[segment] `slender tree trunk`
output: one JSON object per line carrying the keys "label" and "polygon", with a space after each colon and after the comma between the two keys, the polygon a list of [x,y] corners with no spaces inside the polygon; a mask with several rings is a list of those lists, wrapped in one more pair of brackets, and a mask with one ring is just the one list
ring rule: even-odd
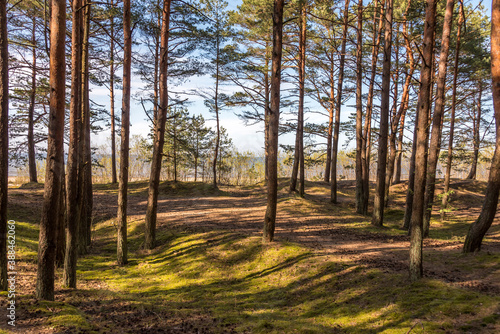
{"label": "slender tree trunk", "polygon": [[[159,111],[157,114],[151,169],[149,184],[146,217],[145,246],[148,249],[153,249],[155,246],[155,238],[157,214],[158,190],[160,179],[161,165],[163,154],[166,118],[168,107],[167,74],[168,70],[168,42],[169,34],[170,12],[171,0],[164,0],[163,9],[161,31],[160,81],[160,100]],[[196,180],[196,166],[197,162],[195,158],[195,182]]]}
{"label": "slender tree trunk", "polygon": [[364,213],[363,202],[363,197],[366,193],[364,188],[363,177],[363,154],[362,150],[363,142],[363,132],[362,87],[362,75],[363,77],[362,68],[362,38],[363,4],[362,0],[358,0],[357,38],[356,55],[356,163],[355,167],[356,179],[356,212],[362,214]]}
{"label": "slender tree trunk", "polygon": [[412,48],[409,38],[406,38],[408,30],[407,16],[411,3],[409,3],[405,12],[403,20],[403,34],[405,37],[405,45],[408,68],[405,71],[405,82],[403,88],[399,113],[400,115],[400,119],[398,139],[398,146],[396,154],[396,170],[393,184],[397,184],[401,182],[402,157],[403,143],[404,128],[406,113],[408,109],[409,101],[410,86],[416,66]]}
{"label": "slender tree trunk", "polygon": [[434,38],[434,33],[436,21],[436,0],[427,0],[422,54],[423,60],[420,79],[420,90],[418,99],[417,110],[418,118],[415,129],[416,135],[415,160],[414,192],[411,218],[410,225],[410,280],[415,281],[421,278],[423,274],[422,259],[423,231],[424,197],[426,177],[427,157],[427,136],[428,118],[430,107],[430,99],[432,80],[432,73]]}
{"label": "slender tree trunk", "polygon": [[500,0],[492,0],[491,37],[491,64],[493,99],[494,112],[496,128],[496,141],[495,150],[491,165],[488,183],[481,213],[477,220],[471,226],[465,241],[463,251],[464,253],[480,251],[483,238],[493,222],[497,210],[500,188]]}
{"label": "slender tree trunk", "polygon": [[453,79],[452,98],[450,128],[449,134],[448,149],[447,159],[446,166],[446,171],[444,183],[444,187],[442,200],[441,215],[441,219],[444,220],[446,210],[448,206],[449,192],[451,173],[453,154],[453,147],[454,131],[455,119],[456,103],[457,87],[458,69],[460,50],[460,43],[462,27],[464,21],[463,2],[464,1],[460,1],[459,16],[457,38],[455,52],[454,74]]}
{"label": "slender tree trunk", "polygon": [[361,158],[363,163],[362,167],[363,193],[362,197],[360,197],[361,203],[359,206],[361,208],[362,214],[366,215],[368,214],[369,192],[370,164],[371,142],[371,121],[373,105],[374,89],[375,80],[379,49],[381,38],[381,33],[383,26],[384,0],[382,0],[380,4],[380,13],[378,28],[376,24],[377,16],[377,10],[374,11],[373,26],[374,26],[371,68],[370,80],[368,92],[366,112],[362,141],[361,154]]}
{"label": "slender tree trunk", "polygon": [[336,106],[335,115],[335,122],[332,148],[331,171],[331,191],[330,202],[337,204],[337,167],[338,145],[340,129],[340,120],[342,101],[342,96],[344,72],[346,48],[348,27],[349,19],[348,20],[349,10],[349,0],[345,0],[343,36],[342,39],[338,81]]}
{"label": "slender tree trunk", "polygon": [[220,62],[220,47],[219,36],[217,36],[216,49],[216,83],[214,101],[214,106],[216,117],[216,139],[214,153],[213,164],[212,169],[213,167],[213,185],[214,189],[217,189],[217,165],[219,152],[220,138],[220,130],[218,97],[219,97],[219,78],[220,80],[219,74],[220,68],[219,70]]}
{"label": "slender tree trunk", "polygon": [[86,214],[86,236],[87,246],[90,246],[91,242],[91,232],[93,217],[93,196],[92,173],[92,161],[91,138],[91,119],[89,90],[89,48],[90,26],[90,21],[92,6],[91,0],[87,0],[86,13],[86,19],[85,23],[87,51],[85,56],[86,76],[84,96],[85,96],[85,110],[86,114],[85,131],[86,135],[85,146],[85,158],[84,175],[86,204],[85,206]]}
{"label": "slender tree trunk", "polygon": [[[177,181],[177,121],[175,117],[173,123],[173,145],[172,149],[173,153],[173,165],[174,183],[178,182]],[[177,117],[177,110],[175,109],[176,118]],[[220,180],[220,172],[219,174],[219,182]]]}
{"label": "slender tree trunk", "polygon": [[290,191],[295,191],[296,189],[297,177],[299,173],[299,194],[302,198],[304,195],[304,157],[303,142],[304,112],[305,75],[306,31],[306,27],[307,23],[306,18],[306,0],[302,0],[300,3],[300,11],[299,26],[300,30],[299,47],[298,75],[299,85],[299,94],[298,117],[295,146],[295,155],[290,186]]}
{"label": "slender tree trunk", "polygon": [[[78,234],[78,252],[80,256],[88,253],[88,249],[89,221],[91,221],[91,207],[89,207],[91,203],[92,191],[91,185],[89,185],[89,175],[91,181],[91,165],[90,143],[90,123],[89,86],[88,55],[89,51],[90,11],[90,0],[82,0],[82,13],[83,20],[82,43],[81,72],[81,111],[80,136],[79,140],[80,148],[80,161],[78,175],[80,196],[79,194],[80,204],[80,222]],[[89,194],[89,186],[90,188],[90,197]]]}
{"label": "slender tree trunk", "polygon": [[32,67],[31,86],[30,99],[28,111],[28,158],[29,176],[30,182],[38,183],[37,182],[36,158],[35,153],[34,130],[34,115],[36,92],[36,68],[37,64],[36,47],[36,19],[33,15],[32,38]]}
{"label": "slender tree trunk", "polygon": [[379,140],[376,189],[374,201],[374,208],[372,220],[372,224],[376,226],[382,226],[383,222],[385,187],[385,182],[387,159],[388,126],[390,94],[390,81],[392,38],[392,30],[393,4],[392,0],[387,0],[386,4],[385,23],[384,50],[384,55],[382,81],[381,107],[380,114],[380,136]]}
{"label": "slender tree trunk", "polygon": [[[160,108],[158,103],[159,99],[160,89],[160,83],[159,79],[160,73],[160,65],[159,67],[160,59],[160,47],[161,49],[160,43],[161,35],[156,34],[154,38],[155,42],[154,59],[153,84],[153,124],[159,119],[157,113]],[[158,14],[157,19],[157,27],[161,30],[162,25],[163,14]],[[156,0],[156,5],[159,10],[160,7],[160,0]],[[156,123],[152,125],[156,127]]]}
{"label": "slender tree trunk", "polygon": [[66,193],[65,188],[65,177],[64,164],[61,170],[61,187],[59,199],[58,220],[57,224],[56,241],[56,252],[55,263],[56,267],[60,268],[64,268],[64,261],[66,248],[66,237],[65,232],[66,220],[66,204],[65,197]]}
{"label": "slender tree trunk", "polygon": [[263,234],[263,242],[267,243],[273,241],[274,235],[277,207],[278,173],[278,144],[280,92],[281,74],[282,42],[283,14],[284,0],[274,0],[273,21],[273,42],[271,84],[269,118],[268,122],[269,126],[268,132],[269,142],[267,147],[268,151],[268,173],[267,196],[267,207],[264,221]]}
{"label": "slender tree trunk", "polygon": [[478,92],[477,90],[478,97],[476,102],[477,108],[477,113],[475,119],[473,130],[473,158],[471,168],[469,173],[466,179],[472,179],[470,180],[476,179],[477,167],[479,154],[480,138],[480,128],[482,109],[481,103],[482,97],[482,83],[480,78],[478,81]]}
{"label": "slender tree trunk", "polygon": [[398,132],[398,127],[400,123],[401,113],[398,112],[403,110],[400,105],[399,111],[397,106],[398,102],[400,67],[399,64],[399,23],[398,26],[395,41],[396,41],[395,54],[395,68],[393,71],[393,99],[392,110],[389,117],[390,121],[388,126],[390,131],[388,140],[389,144],[389,149],[386,172],[385,187],[384,206],[387,207],[389,202],[390,186],[391,188],[394,173],[396,158],[397,156],[396,139]]}
{"label": "slender tree trunk", "polygon": [[335,87],[334,89],[335,80],[334,82],[335,63],[333,59],[334,53],[332,50],[330,61],[330,97],[329,120],[328,126],[327,145],[327,154],[326,159],[325,170],[324,181],[328,183],[330,182],[331,161],[332,155],[332,151],[333,129],[334,125],[335,103],[335,98],[334,93]]}
{"label": "slender tree trunk", "polygon": [[80,225],[80,217],[79,213],[80,209],[78,173],[78,166],[80,162],[79,146],[79,132],[81,120],[81,41],[80,28],[82,24],[81,9],[81,0],[72,0],[72,7],[73,12],[72,23],[72,43],[71,76],[70,125],[70,130],[68,150],[67,172],[66,203],[67,207],[66,222],[67,229],[65,258],[63,278],[63,285],[72,288],[76,288],[76,270],[78,246],[78,229]]}
{"label": "slender tree trunk", "polygon": [[8,37],[7,30],[6,1],[0,2],[0,93],[0,182],[0,291],[6,291],[8,286],[7,275],[8,270],[7,265],[7,229],[8,181],[8,110],[9,104],[8,99],[9,95],[8,60]]}
{"label": "slender tree trunk", "polygon": [[299,47],[300,51],[299,76],[299,125],[300,129],[299,166],[299,195],[304,198],[305,190],[305,177],[304,154],[304,106],[305,84],[305,78],[306,74],[305,70],[306,62],[306,42],[307,20],[307,0],[302,0],[301,8],[300,31],[300,43]]}
{"label": "slender tree trunk", "polygon": [[[50,74],[49,78],[50,92],[50,110],[48,132],[47,164],[44,191],[44,197],[38,247],[36,294],[37,299],[54,300],[54,277],[56,244],[57,216],[61,183],[61,171],[63,164],[63,147],[65,100],[65,45],[66,23],[66,0],[52,0],[51,5],[50,44]],[[5,109],[2,104],[2,117]],[[7,81],[3,81],[3,86],[5,87]],[[5,75],[1,79],[6,80]],[[3,52],[2,56],[7,55]]]}
{"label": "slender tree trunk", "polygon": [[269,66],[268,64],[271,60],[271,52],[268,51],[270,47],[268,42],[266,42],[266,61],[264,78],[265,90],[265,99],[264,122],[264,132],[265,140],[264,144],[265,148],[265,155],[264,166],[265,180],[266,186],[268,181],[268,155],[269,133],[269,119],[270,97],[270,89]]}
{"label": "slender tree trunk", "polygon": [[[117,183],[116,158],[116,143],[115,136],[116,132],[115,127],[115,108],[114,103],[115,99],[114,94],[114,77],[115,73],[114,52],[114,13],[112,13],[110,17],[110,75],[110,110],[111,132],[111,158],[112,182],[113,184]],[[113,0],[110,0],[110,4],[111,8],[114,8],[114,4]]]}
{"label": "slender tree trunk", "polygon": [[127,196],[129,169],[129,147],[130,101],[131,79],[131,50],[132,46],[130,20],[131,22],[130,4],[130,0],[124,0],[123,9],[124,52],[123,69],[123,87],[122,110],[121,146],[120,155],[120,174],[119,183],[118,202],[117,225],[118,229],[117,248],[117,259],[118,265],[122,266],[128,263],[127,226]]}
{"label": "slender tree trunk", "polygon": [[437,164],[439,156],[441,141],[442,124],[445,104],[446,82],[447,67],[449,50],[449,45],[452,23],[453,12],[455,0],[447,0],[443,28],[441,43],[441,49],[438,68],[437,88],[436,95],[437,95],[432,123],[432,131],[429,152],[429,159],[427,167],[427,176],[424,200],[425,209],[424,213],[423,228],[424,237],[428,236],[435,190]]}

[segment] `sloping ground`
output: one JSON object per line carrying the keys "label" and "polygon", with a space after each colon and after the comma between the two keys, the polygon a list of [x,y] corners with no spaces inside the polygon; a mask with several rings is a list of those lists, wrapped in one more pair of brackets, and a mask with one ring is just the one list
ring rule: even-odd
{"label": "sloping ground", "polygon": [[460,251],[467,228],[480,208],[484,184],[479,182],[454,182],[453,209],[445,222],[440,222],[438,212],[433,216],[431,238],[425,241],[425,279],[412,285],[407,281],[409,239],[400,227],[404,211],[405,183],[391,189],[391,207],[386,210],[386,228],[378,229],[369,226],[370,218],[354,214],[354,182],[345,180],[340,183],[340,205],[329,204],[329,186],[323,183],[307,183],[305,199],[287,193],[287,180],[280,183],[276,239],[272,245],[262,245],[260,238],[265,206],[265,189],[261,186],[242,188],[226,187],[217,192],[200,183],[162,183],[159,204],[158,229],[158,247],[152,252],[140,250],[147,195],[147,183],[133,183],[130,188],[129,208],[130,264],[122,268],[115,265],[116,235],[112,220],[116,213],[116,186],[95,185],[95,205],[96,225],[91,253],[79,261],[79,291],[62,289],[58,281],[56,302],[37,302],[34,297],[37,227],[42,191],[35,187],[12,189],[9,218],[18,221],[20,255],[23,260],[19,265],[17,332],[148,333],[331,333],[487,333],[500,332],[500,233],[497,222],[488,235],[482,253],[463,256]]}

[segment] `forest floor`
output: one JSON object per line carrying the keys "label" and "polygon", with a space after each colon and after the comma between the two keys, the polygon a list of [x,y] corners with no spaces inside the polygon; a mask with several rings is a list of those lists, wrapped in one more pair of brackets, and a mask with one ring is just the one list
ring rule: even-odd
{"label": "forest floor", "polygon": [[[94,215],[93,242],[88,254],[80,258],[78,264],[78,290],[61,288],[62,270],[57,271],[55,302],[37,301],[34,297],[38,232],[43,191],[42,186],[29,184],[9,190],[9,219],[16,220],[17,262],[16,329],[8,328],[5,318],[0,324],[0,330],[16,333],[379,333],[500,333],[500,225],[497,218],[487,235],[481,252],[467,255],[460,252],[469,225],[479,215],[486,183],[477,181],[453,181],[452,210],[442,223],[438,211],[433,212],[430,236],[424,243],[424,280],[411,284],[408,279],[408,256],[409,238],[402,228],[406,188],[404,183],[392,187],[384,228],[372,227],[369,217],[356,214],[354,206],[354,181],[340,181],[338,205],[329,203],[329,186],[322,182],[307,182],[305,198],[288,193],[288,181],[280,180],[275,242],[269,245],[261,244],[261,232],[266,204],[263,184],[250,187],[222,187],[217,191],[202,183],[162,183],[160,187],[157,240],[159,245],[152,251],[142,249],[147,190],[147,182],[131,183],[129,189],[129,263],[122,268],[116,265],[116,230],[113,222],[117,208],[117,185],[94,184]],[[6,298],[1,298],[0,308],[6,310]]]}

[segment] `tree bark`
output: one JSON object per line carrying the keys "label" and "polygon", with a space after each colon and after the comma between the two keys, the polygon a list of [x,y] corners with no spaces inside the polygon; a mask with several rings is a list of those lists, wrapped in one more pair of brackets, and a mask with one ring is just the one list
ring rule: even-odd
{"label": "tree bark", "polygon": [[483,238],[493,222],[497,209],[500,187],[500,0],[492,0],[491,31],[491,65],[494,114],[496,127],[496,141],[495,150],[491,165],[488,183],[481,213],[477,220],[471,225],[463,247],[463,252],[468,253],[480,250]]}
{"label": "tree bark", "polygon": [[378,152],[377,177],[376,184],[376,189],[374,201],[374,209],[372,219],[372,224],[376,226],[382,226],[383,222],[385,187],[385,182],[387,159],[388,126],[390,94],[390,82],[391,78],[390,74],[391,66],[392,34],[393,4],[392,0],[387,0],[386,4],[384,42],[384,55],[382,81],[381,107],[380,116],[380,134]]}
{"label": "tree bark", "polygon": [[452,102],[451,109],[450,124],[447,159],[446,166],[446,172],[444,182],[444,186],[441,209],[441,220],[444,220],[446,214],[446,210],[448,206],[449,192],[451,173],[453,154],[453,145],[455,121],[456,103],[457,87],[458,69],[460,50],[460,43],[462,27],[464,20],[463,1],[460,1],[459,16],[457,36],[456,46],[455,51],[453,84],[452,93]]}
{"label": "tree bark", "polygon": [[171,0],[165,0],[163,6],[162,22],[161,29],[160,74],[160,100],[159,111],[157,114],[151,171],[149,183],[146,217],[145,246],[148,249],[153,249],[155,246],[155,239],[157,212],[158,192],[158,188],[160,180],[161,165],[163,154],[166,118],[168,107],[167,72],[168,72],[168,42],[169,34],[170,12]]}
{"label": "tree bark", "polygon": [[476,179],[477,167],[479,154],[480,138],[480,128],[482,109],[481,103],[482,97],[482,83],[480,78],[478,81],[478,88],[477,92],[478,96],[476,103],[477,107],[477,112],[474,118],[473,135],[473,158],[471,168],[469,173],[466,179],[472,179],[470,180]]}
{"label": "tree bark", "polygon": [[78,175],[79,184],[80,214],[80,223],[78,229],[78,252],[80,256],[88,253],[88,249],[89,221],[91,221],[91,207],[89,211],[91,200],[89,197],[89,188],[90,186],[90,197],[92,197],[91,183],[89,186],[89,176],[91,181],[91,171],[89,170],[91,166],[90,155],[90,120],[89,89],[89,71],[88,64],[89,42],[90,14],[90,0],[82,0],[82,39],[81,76],[81,91],[80,95],[81,101],[81,116],[79,144],[80,144],[80,161]]}
{"label": "tree bark", "polygon": [[363,193],[359,199],[361,202],[359,205],[362,214],[366,215],[368,214],[369,192],[370,164],[371,142],[371,121],[373,105],[374,89],[377,63],[381,38],[381,33],[383,26],[383,17],[385,1],[382,0],[380,4],[379,22],[376,26],[377,16],[377,10],[374,10],[373,25],[374,29],[373,34],[372,59],[371,64],[371,70],[367,101],[366,113],[363,132],[361,151],[361,158],[363,163],[362,167]]}
{"label": "tree bark", "polygon": [[398,139],[398,146],[396,156],[396,170],[393,184],[397,184],[401,182],[401,169],[404,128],[406,113],[408,109],[410,92],[410,86],[416,66],[416,65],[410,40],[408,37],[408,29],[407,16],[411,3],[408,3],[403,19],[403,34],[405,41],[405,45],[408,68],[405,72],[405,82],[403,88],[399,113],[400,115],[400,119]]}
{"label": "tree bark", "polygon": [[385,184],[384,207],[388,207],[390,190],[392,182],[397,154],[397,148],[396,139],[398,132],[398,128],[402,114],[404,110],[402,107],[403,103],[401,103],[400,108],[397,107],[398,101],[400,69],[399,62],[399,45],[400,47],[399,38],[399,23],[396,31],[396,35],[395,39],[396,43],[395,52],[395,68],[392,75],[394,83],[393,86],[393,98],[392,111],[389,117],[390,120],[389,125],[389,136],[388,140],[389,144],[389,150],[387,162]]}
{"label": "tree bark", "polygon": [[333,139],[331,165],[331,191],[330,202],[336,204],[337,202],[337,167],[338,145],[340,129],[340,120],[342,101],[342,96],[344,72],[346,48],[348,27],[349,19],[348,20],[349,10],[349,0],[345,0],[343,36],[342,39],[338,81],[337,92],[337,97],[335,115],[335,122]]}
{"label": "tree bark", "polygon": [[36,92],[36,68],[37,64],[36,47],[36,19],[34,15],[32,18],[33,22],[32,31],[32,65],[31,86],[30,99],[28,111],[28,162],[29,176],[30,182],[38,183],[37,179],[36,158],[35,153],[34,130],[34,115]]}
{"label": "tree bark", "polygon": [[330,97],[329,120],[328,126],[327,145],[327,153],[325,166],[325,170],[324,181],[328,183],[330,182],[331,161],[332,155],[332,147],[334,120],[335,108],[334,83],[335,85],[334,77],[335,63],[333,57],[334,53],[332,50],[330,60]]}
{"label": "tree bark", "polygon": [[123,83],[122,106],[121,146],[120,153],[120,170],[118,200],[117,225],[118,229],[117,246],[117,262],[120,267],[128,263],[127,226],[127,193],[128,185],[129,163],[130,104],[131,84],[131,50],[132,46],[131,33],[131,26],[130,0],[124,0],[123,9],[124,54],[123,67]]}
{"label": "tree bark", "polygon": [[302,198],[304,195],[304,145],[303,141],[304,113],[305,78],[306,41],[306,27],[307,23],[306,12],[306,0],[302,0],[300,3],[300,11],[299,26],[300,30],[299,47],[298,75],[299,85],[299,94],[298,117],[295,147],[295,156],[290,187],[290,191],[296,191],[297,175],[299,173],[299,194]]}
{"label": "tree bark", "polygon": [[281,72],[282,44],[283,14],[284,0],[274,0],[273,21],[273,43],[272,60],[271,83],[269,118],[269,134],[268,132],[269,143],[267,147],[268,151],[268,173],[267,196],[267,207],[264,221],[263,234],[263,243],[273,242],[277,207],[278,173],[277,175],[278,149],[279,116]]}
{"label": "tree bark", "polygon": [[63,164],[63,146],[65,103],[65,45],[66,23],[66,0],[52,0],[51,5],[50,44],[50,75],[49,79],[50,91],[50,107],[46,175],[44,189],[44,197],[38,247],[38,254],[36,292],[36,298],[46,300],[54,300],[54,278],[56,242],[57,218],[61,185],[61,171]]}
{"label": "tree bark", "polygon": [[356,55],[356,163],[355,167],[356,179],[356,212],[360,214],[364,214],[363,197],[366,192],[365,192],[363,180],[363,161],[362,157],[363,135],[363,130],[362,89],[362,38],[363,4],[362,0],[358,0],[357,38]]}
{"label": "tree bark", "polygon": [[56,251],[55,264],[57,268],[63,268],[64,266],[66,239],[65,231],[66,223],[65,218],[66,220],[66,204],[65,197],[66,193],[65,188],[65,175],[64,164],[61,170],[61,187],[59,199],[58,220],[57,224],[56,241]]}
{"label": "tree bark", "polygon": [[6,291],[8,286],[7,278],[7,229],[8,181],[8,111],[9,103],[8,99],[9,95],[8,56],[8,37],[7,30],[6,1],[0,2],[0,93],[0,182],[0,291]]}
{"label": "tree bark", "polygon": [[67,172],[66,201],[67,208],[66,223],[66,244],[65,259],[63,277],[63,285],[72,288],[76,288],[76,268],[78,249],[78,231],[80,224],[80,207],[78,173],[78,168],[80,161],[80,151],[79,137],[81,118],[81,33],[80,28],[82,24],[81,5],[81,0],[72,0],[72,7],[73,14],[72,21],[72,37],[71,82],[70,119],[70,130],[68,150]]}
{"label": "tree bark", "polygon": [[441,143],[442,123],[445,105],[446,79],[451,29],[452,25],[453,12],[455,0],[447,0],[443,28],[441,43],[441,49],[438,68],[437,88],[436,97],[437,95],[432,123],[432,130],[429,151],[429,159],[427,167],[427,176],[424,200],[425,207],[423,225],[423,233],[424,237],[428,236],[433,203],[434,199],[437,166]]}
{"label": "tree bark", "polygon": [[89,94],[90,90],[89,85],[89,48],[90,26],[90,21],[92,6],[91,0],[87,0],[85,11],[85,21],[84,28],[85,26],[84,42],[86,45],[84,49],[87,52],[84,52],[85,59],[84,60],[85,71],[84,94],[83,92],[85,107],[85,121],[84,125],[85,135],[85,156],[84,173],[85,193],[82,195],[85,196],[86,234],[86,245],[90,247],[91,241],[91,235],[93,204],[92,168],[91,134],[91,122],[90,101]]}
{"label": "tree bark", "polygon": [[[116,185],[117,181],[116,158],[116,142],[115,137],[116,133],[115,126],[115,110],[114,83],[115,67],[114,54],[114,13],[112,13],[110,17],[110,88],[110,111],[111,133],[111,166],[112,176],[111,183]],[[110,0],[110,7],[114,9],[114,4],[113,0]]]}
{"label": "tree bark", "polygon": [[221,62],[220,57],[220,35],[219,37],[220,32],[218,30],[216,40],[216,75],[214,103],[214,109],[216,116],[216,138],[212,170],[213,174],[213,185],[214,189],[217,189],[217,165],[219,152],[220,140],[220,132],[219,109],[219,102],[218,97],[219,97],[220,63]]}
{"label": "tree bark", "polygon": [[420,90],[418,100],[417,109],[418,119],[416,125],[415,169],[413,202],[410,226],[410,265],[409,269],[411,281],[415,281],[421,278],[423,274],[422,259],[423,231],[424,197],[426,177],[427,157],[427,139],[428,116],[430,108],[430,99],[432,80],[433,52],[434,42],[434,33],[436,21],[436,0],[427,0],[422,54],[423,60],[420,79]]}

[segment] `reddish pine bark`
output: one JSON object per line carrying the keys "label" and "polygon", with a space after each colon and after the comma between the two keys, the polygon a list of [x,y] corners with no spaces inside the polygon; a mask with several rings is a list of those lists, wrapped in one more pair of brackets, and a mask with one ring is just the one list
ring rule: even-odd
{"label": "reddish pine bark", "polygon": [[457,36],[456,46],[455,51],[453,84],[452,93],[452,100],[450,120],[450,124],[447,159],[446,165],[446,169],[442,202],[441,209],[441,219],[444,220],[446,212],[448,205],[449,194],[449,190],[451,175],[451,171],[453,155],[453,145],[455,121],[456,103],[457,88],[458,68],[459,59],[460,51],[460,45],[462,26],[464,21],[464,17],[463,2],[460,0],[459,16]]}
{"label": "reddish pine bark", "polygon": [[281,71],[282,45],[283,13],[284,0],[274,0],[273,21],[273,40],[272,63],[271,80],[270,105],[268,119],[269,126],[268,133],[269,142],[267,146],[268,153],[268,164],[267,207],[264,221],[263,234],[263,242],[267,243],[272,242],[274,238],[275,222],[276,221],[278,180],[277,170],[279,118]]}
{"label": "reddish pine bark", "polygon": [[51,7],[50,40],[50,73],[49,77],[50,93],[50,109],[48,131],[47,163],[44,190],[44,198],[42,208],[42,215],[39,235],[36,292],[37,299],[54,300],[54,277],[56,242],[57,218],[61,185],[61,170],[63,166],[63,146],[65,103],[65,45],[66,23],[66,0],[52,0]]}
{"label": "reddish pine bark", "polygon": [[337,165],[338,147],[340,127],[340,120],[342,101],[342,96],[344,72],[348,26],[349,22],[348,18],[349,12],[349,0],[345,0],[344,17],[343,37],[342,38],[341,51],[339,67],[336,108],[335,113],[335,121],[332,147],[331,170],[331,190],[330,203],[337,203]]}
{"label": "reddish pine bark", "polygon": [[129,157],[130,111],[131,77],[131,53],[132,49],[131,30],[131,23],[130,0],[124,0],[123,9],[124,54],[123,67],[123,82],[122,105],[121,150],[120,148],[120,170],[118,200],[117,225],[118,232],[117,243],[117,263],[121,266],[127,264],[128,260],[127,233],[127,199],[128,179]]}
{"label": "reddish pine bark", "polygon": [[160,100],[159,111],[157,114],[151,171],[148,193],[148,199],[146,215],[145,248],[152,249],[155,247],[155,236],[157,212],[158,188],[160,179],[161,165],[163,154],[165,127],[168,105],[167,77],[168,61],[168,43],[169,33],[170,11],[171,0],[164,0],[161,31],[160,72]]}
{"label": "reddish pine bark", "polygon": [[82,21],[81,9],[81,0],[73,0],[72,5],[73,12],[72,23],[72,53],[71,64],[72,68],[71,77],[71,89],[70,112],[70,130],[68,150],[66,200],[67,209],[66,222],[66,244],[65,259],[63,277],[63,285],[72,288],[76,288],[76,269],[78,245],[78,228],[80,224],[80,207],[78,173],[78,169],[80,161],[80,153],[79,134],[81,126],[81,31],[80,29]]}
{"label": "reddish pine bark", "polygon": [[427,169],[427,174],[426,189],[424,197],[424,201],[425,209],[424,214],[423,229],[424,237],[428,237],[432,208],[434,199],[437,164],[439,156],[441,140],[442,124],[445,102],[446,82],[446,78],[450,38],[454,5],[455,0],[447,0],[443,28],[441,43],[441,49],[438,68],[437,88],[436,95],[437,95],[432,123],[432,130],[429,151],[429,159]]}
{"label": "reddish pine bark", "polygon": [[494,114],[496,126],[496,141],[495,150],[491,165],[489,178],[484,201],[481,213],[477,220],[471,225],[463,247],[463,252],[467,253],[481,250],[482,239],[490,227],[496,214],[500,189],[500,0],[492,0],[492,7],[491,32],[491,62],[492,82],[493,98]]}
{"label": "reddish pine bark", "polygon": [[382,93],[381,100],[380,123],[380,136],[379,140],[377,172],[376,188],[374,202],[374,209],[372,219],[372,224],[376,226],[383,226],[383,221],[385,190],[385,182],[387,159],[388,126],[389,118],[390,86],[390,82],[391,78],[390,73],[391,68],[392,32],[392,18],[393,4],[392,0],[387,0],[386,4],[385,25],[384,48],[384,55],[382,79]]}
{"label": "reddish pine bark", "polygon": [[426,177],[427,157],[427,136],[428,118],[430,107],[430,100],[432,81],[433,51],[434,43],[434,33],[436,21],[436,0],[427,0],[422,54],[423,60],[420,79],[420,89],[417,107],[417,121],[415,130],[416,136],[414,155],[415,155],[415,166],[413,200],[412,211],[410,223],[410,264],[409,271],[411,280],[415,281],[421,278],[423,274],[422,259],[423,231],[424,197]]}

